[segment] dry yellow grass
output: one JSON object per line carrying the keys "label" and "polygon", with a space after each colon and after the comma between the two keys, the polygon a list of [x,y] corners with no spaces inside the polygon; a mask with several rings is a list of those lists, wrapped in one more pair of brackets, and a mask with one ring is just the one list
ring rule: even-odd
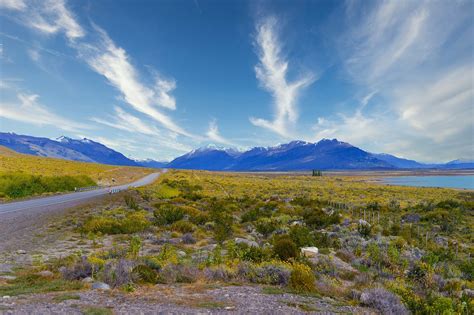
{"label": "dry yellow grass", "polygon": [[100,185],[108,185],[112,184],[112,179],[115,179],[115,184],[120,184],[130,182],[154,171],[151,169],[138,167],[120,166],[106,165],[102,164],[81,162],[58,159],[21,154],[4,147],[0,145],[0,173],[15,172],[21,172],[26,174],[52,176],[53,175],[59,176],[64,175],[85,175],[90,177]]}

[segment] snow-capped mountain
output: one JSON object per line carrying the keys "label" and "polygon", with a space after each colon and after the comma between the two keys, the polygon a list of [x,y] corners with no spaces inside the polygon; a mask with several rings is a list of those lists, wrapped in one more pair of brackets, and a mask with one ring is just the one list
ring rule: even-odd
{"label": "snow-capped mountain", "polygon": [[139,164],[120,153],[114,150],[109,148],[102,144],[86,138],[80,139],[74,139],[62,136],[54,140],[46,138],[35,137],[23,135],[19,135],[12,133],[0,133],[0,145],[4,146],[21,153],[71,160],[107,164],[117,165],[138,166]]}

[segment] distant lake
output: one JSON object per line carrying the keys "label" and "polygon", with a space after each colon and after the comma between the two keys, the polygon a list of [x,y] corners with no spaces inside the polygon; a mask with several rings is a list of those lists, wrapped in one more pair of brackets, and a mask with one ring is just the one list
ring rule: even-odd
{"label": "distant lake", "polygon": [[438,187],[453,188],[470,189],[474,189],[474,175],[460,175],[456,176],[450,175],[444,175],[440,176],[403,176],[382,178],[383,182],[388,184],[395,185],[407,186],[424,187]]}

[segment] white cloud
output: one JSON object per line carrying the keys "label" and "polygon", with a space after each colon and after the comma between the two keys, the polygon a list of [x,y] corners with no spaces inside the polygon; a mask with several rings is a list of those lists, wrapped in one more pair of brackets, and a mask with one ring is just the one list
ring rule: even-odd
{"label": "white cloud", "polygon": [[220,135],[217,123],[218,122],[214,119],[215,120],[211,120],[209,124],[209,128],[206,134],[209,139],[209,140],[222,144],[229,145],[233,146],[234,144]]}
{"label": "white cloud", "polygon": [[169,94],[175,87],[174,81],[166,80],[158,77],[155,88],[147,86],[140,81],[138,72],[131,63],[129,57],[124,49],[115,45],[115,44],[101,28],[95,27],[100,36],[98,44],[80,44],[74,45],[78,50],[81,56],[89,65],[92,69],[106,78],[110,84],[120,91],[125,102],[132,106],[136,110],[142,112],[160,123],[166,128],[179,134],[191,137],[194,137],[179,126],[168,116],[159,111],[155,106],[160,106],[171,109],[176,108],[174,98]]}
{"label": "white cloud", "polygon": [[365,114],[361,111],[362,107],[351,115],[340,114],[335,117],[327,118],[319,118],[314,127],[315,135],[313,140],[324,138],[338,138],[371,151],[396,154],[400,156],[428,162],[436,162],[447,161],[459,158],[472,158],[474,154],[474,122],[472,118],[474,114],[474,80],[472,76],[472,68],[467,66],[454,69],[426,82],[420,82],[413,87],[398,88],[392,100],[392,110],[388,112]]}
{"label": "white cloud", "polygon": [[297,121],[298,113],[296,106],[298,96],[303,88],[311,84],[314,80],[314,76],[310,74],[293,81],[287,80],[288,70],[288,62],[282,55],[282,48],[277,36],[276,31],[277,21],[275,17],[270,17],[262,21],[257,27],[257,34],[256,43],[260,62],[255,68],[257,78],[264,89],[272,94],[274,101],[274,120],[270,121],[259,118],[249,118],[254,125],[266,128],[284,137],[290,137],[290,133],[289,128]]}
{"label": "white cloud", "polygon": [[396,100],[395,107],[398,112],[401,119],[409,124],[410,126],[438,143],[445,141],[449,141],[450,137],[462,137],[469,134],[473,137],[474,115],[474,85],[473,66],[465,65],[447,72],[443,74],[440,78],[434,78],[427,82],[421,82],[415,87],[400,88],[396,93],[398,99]]}
{"label": "white cloud", "polygon": [[0,0],[0,7],[1,7],[14,10],[24,10],[26,7],[25,1],[23,0]]}
{"label": "white cloud", "polygon": [[36,5],[32,4],[26,20],[27,25],[43,33],[50,34],[54,34],[63,31],[69,40],[74,40],[84,36],[85,32],[76,20],[73,14],[67,8],[64,0],[45,0]]}
{"label": "white cloud", "polygon": [[[365,6],[368,2],[352,2],[348,8],[345,34],[339,37],[338,43],[344,65],[350,78],[358,87],[356,94],[366,96],[359,98],[360,106],[351,113],[342,113],[319,119],[315,126],[315,138],[336,137],[373,151],[384,152],[431,162],[474,156],[474,122],[472,118],[474,114],[474,85],[472,51],[473,46],[471,38],[474,30],[470,6],[468,2],[400,1],[382,1]],[[370,112],[365,108],[371,102]]]}
{"label": "white cloud", "polygon": [[32,124],[41,126],[48,125],[67,131],[75,131],[87,129],[91,129],[88,126],[71,120],[56,114],[43,105],[38,102],[39,95],[34,94],[17,94],[18,103],[14,103],[0,102],[0,117],[8,119]]}
{"label": "white cloud", "polygon": [[156,135],[160,134],[159,130],[154,127],[149,125],[139,118],[128,113],[119,107],[115,107],[115,114],[111,121],[110,121],[95,117],[91,118],[92,121],[114,128],[126,131],[133,133],[139,133],[147,135]]}

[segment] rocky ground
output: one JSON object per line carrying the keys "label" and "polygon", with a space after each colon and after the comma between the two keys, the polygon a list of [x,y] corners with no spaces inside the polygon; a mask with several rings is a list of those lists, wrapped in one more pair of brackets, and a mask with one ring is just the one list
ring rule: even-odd
{"label": "rocky ground", "polygon": [[301,314],[305,313],[324,314],[344,313],[349,314],[375,314],[372,310],[359,307],[341,305],[330,298],[319,298],[267,291],[265,288],[254,286],[223,286],[200,284],[178,286],[160,285],[140,289],[132,293],[126,293],[115,291],[90,290],[68,293],[53,293],[24,296],[0,298],[0,314],[89,314],[94,311],[102,312],[93,314],[155,314],[159,313],[186,314],[243,314]]}
{"label": "rocky ground", "polygon": [[[276,287],[240,285],[194,283],[187,285],[157,285],[137,288],[134,292],[128,293],[118,290],[97,290],[88,285],[86,289],[80,291],[33,294],[14,296],[0,296],[0,314],[154,314],[158,313],[187,314],[218,314],[222,313],[235,314],[297,314],[304,313],[327,314],[339,313],[356,314],[371,314],[375,311],[366,308],[344,305],[331,298],[290,294]],[[21,223],[29,222],[29,228],[16,231],[10,225],[11,233],[2,233],[3,248],[0,253],[0,286],[13,278],[15,269],[19,267],[25,267],[35,264],[35,260],[47,261],[54,258],[67,256],[79,250],[84,253],[94,250],[98,246],[105,248],[111,245],[106,236],[98,244],[93,240],[81,238],[74,231],[74,222],[69,222],[71,217],[86,215],[86,210],[90,208],[91,204],[66,210],[43,213],[35,219],[31,218],[22,218]],[[115,202],[112,197],[104,201],[98,202],[98,206]]]}

